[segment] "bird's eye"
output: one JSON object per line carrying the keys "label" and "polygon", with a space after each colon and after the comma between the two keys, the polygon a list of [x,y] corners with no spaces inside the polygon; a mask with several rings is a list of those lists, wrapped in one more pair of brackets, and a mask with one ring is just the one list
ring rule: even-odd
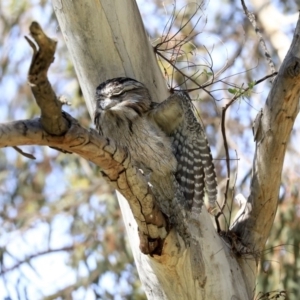
{"label": "bird's eye", "polygon": [[121,96],[126,94],[126,91],[122,90],[118,92],[113,92],[112,94],[112,98],[113,97]]}

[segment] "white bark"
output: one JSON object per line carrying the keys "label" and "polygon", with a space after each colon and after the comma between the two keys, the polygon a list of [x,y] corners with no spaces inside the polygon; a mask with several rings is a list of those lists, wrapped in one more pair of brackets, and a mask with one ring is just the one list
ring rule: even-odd
{"label": "white bark", "polygon": [[52,3],[62,32],[75,67],[76,71],[90,115],[93,117],[93,99],[96,87],[102,82],[108,79],[118,76],[125,76],[134,78],[146,84],[150,90],[153,98],[161,101],[166,98],[168,94],[164,79],[157,65],[153,50],[145,33],[144,27],[135,1],[126,0],[124,1],[101,1],[93,0],[71,1],[53,0]]}
{"label": "white bark", "polygon": [[176,232],[172,231],[167,238],[165,244],[162,255],[153,257],[142,254],[140,250],[136,246],[139,242],[136,234],[137,230],[136,223],[132,223],[132,215],[128,208],[127,201],[120,201],[120,206],[123,212],[128,211],[123,216],[124,221],[130,238],[130,242],[139,273],[140,278],[144,286],[148,299],[207,299],[211,300],[218,299],[252,299],[253,291],[248,291],[245,286],[245,282],[254,280],[255,268],[251,270],[251,262],[248,267],[251,278],[245,278],[245,268],[241,269],[237,261],[232,253],[229,245],[225,245],[219,237],[214,228],[206,209],[201,213],[202,225],[201,231],[203,235],[201,238],[203,242],[199,250],[199,254],[204,262],[200,281],[193,280],[189,258],[189,249],[185,248],[181,240],[178,241],[181,247],[179,247],[173,242],[177,240]]}

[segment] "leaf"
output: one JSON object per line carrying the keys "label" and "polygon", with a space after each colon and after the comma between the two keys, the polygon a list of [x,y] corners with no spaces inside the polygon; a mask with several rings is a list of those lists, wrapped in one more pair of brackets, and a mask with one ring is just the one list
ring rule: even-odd
{"label": "leaf", "polygon": [[228,92],[235,95],[237,93],[237,89],[231,88],[230,89],[229,87]]}

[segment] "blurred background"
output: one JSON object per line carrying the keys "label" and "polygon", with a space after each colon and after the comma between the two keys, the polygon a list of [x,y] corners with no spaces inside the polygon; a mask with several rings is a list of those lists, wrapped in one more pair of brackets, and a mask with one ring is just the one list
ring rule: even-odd
{"label": "blurred background", "polygon": [[[130,299],[139,300],[146,299],[131,254],[117,201],[113,190],[99,177],[99,171],[94,165],[75,155],[64,154],[47,147],[25,146],[20,149],[35,156],[35,160],[28,159],[11,148],[0,149],[0,300],[31,299]],[[225,124],[230,156],[231,176],[229,198],[224,217],[220,219],[223,231],[229,227],[238,205],[234,200],[234,196],[239,193],[248,196],[254,150],[252,123],[264,104],[272,83],[271,78],[252,88],[256,81],[272,73],[254,29],[245,15],[240,1],[221,0],[208,2],[200,7],[187,0],[178,0],[175,5],[172,1],[152,0],[137,0],[143,20],[153,46],[157,47],[159,63],[169,86],[173,88],[195,89],[201,87],[190,94],[193,99],[206,130],[215,161],[219,184],[219,202],[222,203],[227,176],[224,146],[220,128],[222,107],[235,95],[250,86],[249,91],[241,97],[228,109]],[[26,79],[32,55],[31,49],[24,38],[32,21],[37,20],[48,35],[58,40],[56,58],[50,69],[49,78],[57,94],[66,96],[71,103],[65,110],[87,127],[93,127],[68,53],[51,5],[48,1],[24,0],[1,0],[0,6],[0,117],[2,122],[38,117],[39,113]],[[299,184],[300,170],[299,147],[299,122],[296,121],[288,147],[284,168],[277,215],[265,249],[262,254],[254,299],[273,299],[281,291],[287,291],[287,299],[300,299],[300,260],[299,256],[300,228]],[[277,72],[290,45],[298,17],[299,3],[291,0],[248,0],[246,4],[254,14]],[[180,73],[170,66],[175,63]]]}

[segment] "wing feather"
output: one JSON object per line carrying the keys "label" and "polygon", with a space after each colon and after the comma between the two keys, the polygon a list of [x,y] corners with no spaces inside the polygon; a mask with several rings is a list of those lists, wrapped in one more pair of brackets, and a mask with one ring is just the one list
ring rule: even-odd
{"label": "wing feather", "polygon": [[211,153],[210,148],[203,129],[201,125],[197,120],[194,113],[194,108],[187,93],[179,92],[172,95],[162,103],[153,105],[153,108],[150,113],[159,126],[172,140],[173,151],[178,163],[175,176],[181,188],[187,202],[187,206],[201,209],[204,199],[204,191],[206,190],[210,204],[214,206],[216,201],[217,191],[217,184],[215,170]]}

